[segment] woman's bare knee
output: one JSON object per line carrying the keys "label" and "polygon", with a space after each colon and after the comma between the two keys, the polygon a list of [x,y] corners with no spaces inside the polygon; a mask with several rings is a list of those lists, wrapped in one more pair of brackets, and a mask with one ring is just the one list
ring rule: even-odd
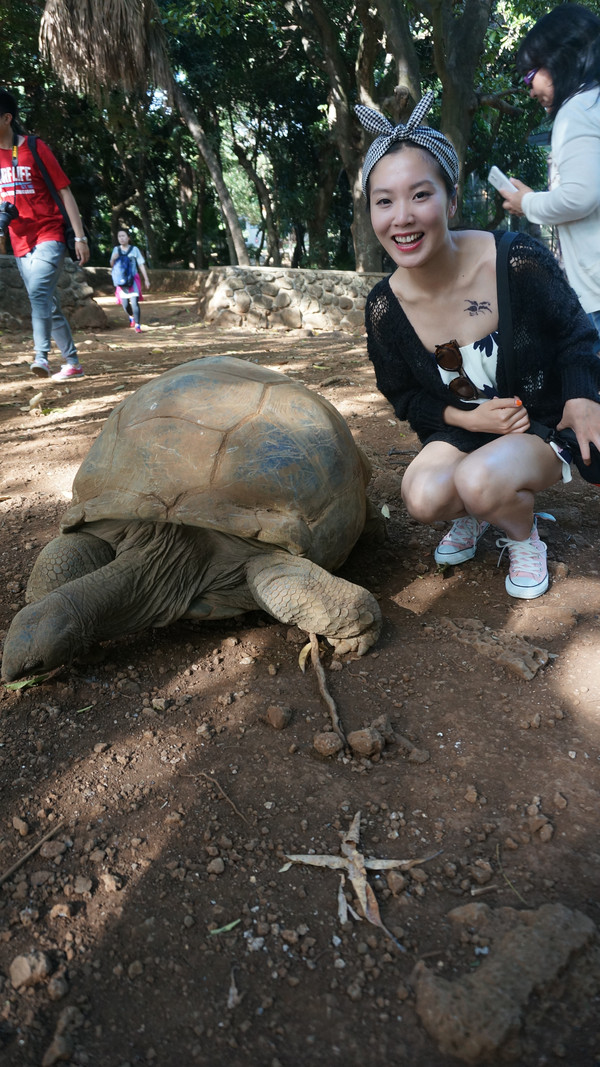
{"label": "woman's bare knee", "polygon": [[406,474],[402,484],[402,498],[407,510],[412,517],[425,524],[430,523],[444,516],[447,510],[454,506],[455,494],[453,484],[449,484],[448,478],[441,481],[431,474],[408,480]]}

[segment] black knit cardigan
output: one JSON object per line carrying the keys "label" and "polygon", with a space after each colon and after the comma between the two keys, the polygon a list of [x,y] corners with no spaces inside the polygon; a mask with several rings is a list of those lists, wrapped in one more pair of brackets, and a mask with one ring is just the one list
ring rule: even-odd
{"label": "black knit cardigan", "polygon": [[[598,336],[554,257],[540,242],[526,234],[519,234],[512,242],[509,252],[509,288],[513,322],[513,346],[518,378],[512,390],[507,383],[502,349],[502,322],[499,322],[497,380],[498,396],[519,395],[531,418],[554,428],[561,419],[564,404],[568,399],[582,397],[598,401],[600,390],[600,359],[595,353],[598,346]],[[469,452],[494,437],[447,425],[443,418],[444,409],[449,405],[468,410],[474,406],[455,397],[441,378],[434,357],[419,340],[387,278],[379,282],[368,296],[365,313],[369,356],[374,366],[378,388],[392,405],[398,418],[408,421],[423,443],[433,440],[449,441],[462,451]],[[493,234],[498,245],[501,232]]]}

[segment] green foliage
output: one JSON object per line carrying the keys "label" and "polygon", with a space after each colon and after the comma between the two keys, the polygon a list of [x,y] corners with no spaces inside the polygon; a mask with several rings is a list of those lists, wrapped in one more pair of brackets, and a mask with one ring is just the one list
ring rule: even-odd
{"label": "green foliage", "polygon": [[[264,182],[281,239],[295,232],[309,232],[311,247],[302,264],[351,268],[354,264],[351,234],[352,198],[336,139],[330,70],[332,58],[319,35],[310,1],[248,0],[156,0],[174,76],[183,87],[220,162],[238,214],[254,226],[265,228],[264,208],[234,149],[239,148]],[[39,55],[38,34],[44,4],[35,0],[2,0],[0,15],[0,66],[2,82],[20,98],[25,126],[49,142],[72,181],[75,196],[94,239],[92,262],[106,264],[120,224],[132,227],[135,241],[147,252],[150,265],[228,262],[228,253],[219,201],[193,138],[165,95],[149,85],[135,93],[106,86],[98,103],[65,89]],[[546,153],[529,139],[541,124],[541,110],[525,93],[514,69],[514,53],[526,30],[548,9],[545,0],[498,0],[493,8],[474,86],[477,104],[465,161],[464,220],[484,226],[498,222],[499,202],[485,181],[492,162],[538,189],[546,183]],[[329,24],[340,64],[338,71],[350,108],[356,96],[356,73],[367,9],[352,6],[348,0],[320,0],[320,11]],[[405,3],[423,89],[434,87],[440,104],[432,24],[425,15],[426,4]],[[397,69],[383,48],[384,34],[379,22],[369,54],[371,84],[377,100],[392,95]],[[376,4],[368,18],[380,18]],[[453,9],[452,17],[461,15],[461,5]]]}

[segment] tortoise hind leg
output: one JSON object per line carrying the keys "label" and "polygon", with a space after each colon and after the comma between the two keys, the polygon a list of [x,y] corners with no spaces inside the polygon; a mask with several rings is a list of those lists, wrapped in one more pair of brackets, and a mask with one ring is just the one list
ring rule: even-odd
{"label": "tortoise hind leg", "polygon": [[381,627],[381,614],[379,606],[373,595],[365,589],[333,575],[303,557],[296,557],[280,551],[252,557],[246,567],[247,583],[258,605],[282,622],[295,624],[303,630],[325,636],[338,653],[353,652],[363,655],[378,639]]}
{"label": "tortoise hind leg", "polygon": [[115,554],[108,543],[93,535],[83,532],[58,535],[44,547],[36,560],[27,585],[25,598],[27,603],[34,603],[66,583],[98,569],[115,559]]}

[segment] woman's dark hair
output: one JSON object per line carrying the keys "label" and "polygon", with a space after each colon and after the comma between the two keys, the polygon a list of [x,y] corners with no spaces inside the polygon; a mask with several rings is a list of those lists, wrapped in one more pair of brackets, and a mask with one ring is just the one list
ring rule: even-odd
{"label": "woman's dark hair", "polygon": [[[414,148],[430,156],[446,189],[449,200],[452,200],[456,194],[456,189],[449,174],[443,168],[433,154],[424,147],[408,139],[405,140],[393,142],[382,158],[388,155],[396,153],[405,147]],[[367,213],[370,213],[370,173],[366,183],[366,203]]]}
{"label": "woman's dark hair", "polygon": [[24,131],[18,120],[18,105],[14,96],[3,87],[0,91],[0,116],[8,113],[12,115],[12,128],[15,134],[23,135]]}
{"label": "woman's dark hair", "polygon": [[551,11],[540,19],[527,34],[519,48],[516,59],[517,69],[524,74],[533,69],[543,67],[548,71],[552,79],[554,90],[554,98],[549,114],[554,118],[562,104],[570,97],[581,91],[600,85],[600,18],[589,9],[578,4],[565,3]]}

